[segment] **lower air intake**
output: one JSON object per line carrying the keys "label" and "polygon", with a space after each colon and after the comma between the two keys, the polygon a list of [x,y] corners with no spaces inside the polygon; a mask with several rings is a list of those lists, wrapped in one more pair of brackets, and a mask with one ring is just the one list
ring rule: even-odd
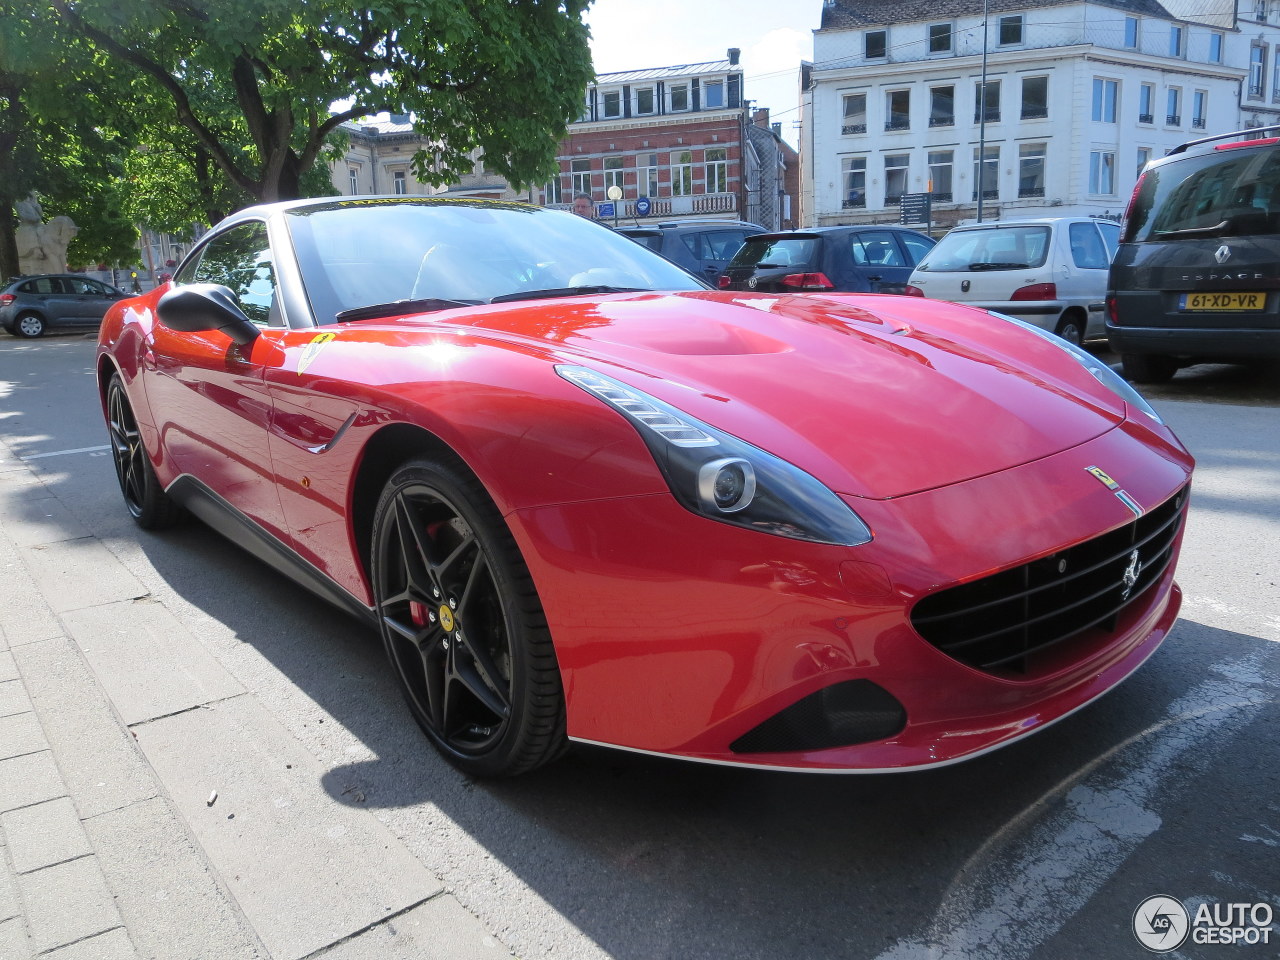
{"label": "lower air intake", "polygon": [[884,689],[869,680],[850,680],[841,682],[812,693],[766,720],[734,741],[729,748],[736,753],[769,753],[820,750],[869,742],[893,736],[905,727],[906,713],[901,703]]}

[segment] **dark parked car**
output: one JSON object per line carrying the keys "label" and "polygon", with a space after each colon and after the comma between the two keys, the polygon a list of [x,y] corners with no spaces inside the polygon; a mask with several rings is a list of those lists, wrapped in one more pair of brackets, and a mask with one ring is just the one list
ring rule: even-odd
{"label": "dark parked car", "polygon": [[748,236],[765,232],[765,227],[748,222],[732,220],[687,220],[617,228],[620,233],[673,261],[698,277],[713,284]]}
{"label": "dark parked car", "polygon": [[903,293],[915,264],[934,246],[935,241],[925,234],[901,227],[876,225],[824,227],[764,234],[751,237],[730,263],[717,284],[722,289],[768,292],[831,291]]}
{"label": "dark parked car", "polygon": [[42,336],[50,327],[71,326],[98,326],[109,306],[129,295],[114,287],[89,278],[72,274],[15,277],[0,293],[0,324],[9,334],[30,338]]}
{"label": "dark parked car", "polygon": [[1245,362],[1280,358],[1280,136],[1280,126],[1232,133],[1188,142],[1147,166],[1134,191],[1109,276],[1107,333],[1111,348],[1121,356],[1125,377],[1144,384],[1169,380],[1180,367],[1200,362]]}

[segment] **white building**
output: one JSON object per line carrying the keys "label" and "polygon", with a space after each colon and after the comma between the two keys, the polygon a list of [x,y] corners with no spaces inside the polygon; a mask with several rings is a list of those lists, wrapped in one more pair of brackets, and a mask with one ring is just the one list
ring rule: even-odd
{"label": "white building", "polygon": [[814,47],[815,62],[803,69],[802,223],[897,222],[901,196],[930,193],[934,231],[976,218],[982,177],[982,220],[1051,215],[1120,215],[1143,164],[1187,139],[1280,121],[1280,6],[1231,0],[968,0],[826,0]]}

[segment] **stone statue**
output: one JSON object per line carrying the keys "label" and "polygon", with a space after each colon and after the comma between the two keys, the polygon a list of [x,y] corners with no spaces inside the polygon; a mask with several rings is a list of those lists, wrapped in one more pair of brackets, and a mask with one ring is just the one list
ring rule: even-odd
{"label": "stone statue", "polygon": [[66,272],[67,267],[67,247],[78,231],[78,226],[67,216],[57,216],[47,223],[43,222],[43,211],[34,193],[27,198],[14,204],[20,220],[16,233],[20,273],[30,275]]}

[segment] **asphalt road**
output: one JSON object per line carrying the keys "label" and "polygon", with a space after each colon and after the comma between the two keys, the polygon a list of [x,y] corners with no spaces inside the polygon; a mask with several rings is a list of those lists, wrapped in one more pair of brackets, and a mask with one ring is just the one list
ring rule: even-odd
{"label": "asphalt road", "polygon": [[[1268,903],[1280,915],[1280,496],[1280,375],[1223,366],[1184,370],[1171,384],[1145,391],[1199,460],[1180,578],[1186,597],[1181,621],[1160,652],[1120,689],[1043,733],[994,754],[943,770],[891,776],[845,777],[751,772],[577,747],[564,761],[512,783],[472,782],[432,753],[405,710],[375,638],[198,524],[156,536],[137,531],[122,506],[110,459],[101,449],[105,435],[94,393],[91,338],[73,334],[28,342],[0,336],[0,437],[38,470],[59,499],[325,769],[312,789],[379,820],[499,940],[522,958],[894,958],[1127,958],[1147,955],[1132,935],[1133,913],[1147,897],[1164,893],[1189,904]],[[1280,957],[1280,923],[1271,923],[1269,945],[1186,944],[1169,957]],[[382,850],[354,854],[377,870]]]}

